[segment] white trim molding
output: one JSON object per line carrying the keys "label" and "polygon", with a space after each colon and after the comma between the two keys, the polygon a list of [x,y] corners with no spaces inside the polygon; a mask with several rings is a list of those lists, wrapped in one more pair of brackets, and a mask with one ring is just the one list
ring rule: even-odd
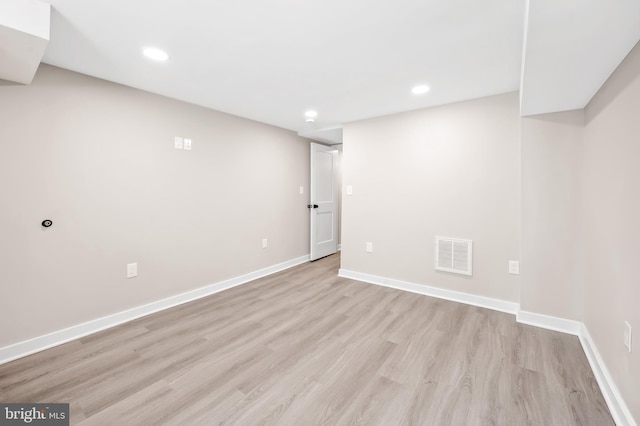
{"label": "white trim molding", "polygon": [[416,284],[404,281],[376,276],[343,269],[340,269],[338,275],[341,277],[352,279],[377,285],[393,288],[410,292],[475,306],[512,314],[516,314],[519,307],[518,303],[449,290],[427,285]]}
{"label": "white trim molding", "polygon": [[6,363],[86,336],[148,315],[205,297],[293,267],[309,261],[309,254],[297,258],[226,280],[176,295],[160,300],[83,323],[17,343],[0,349],[0,364]]}
{"label": "white trim molding", "polygon": [[517,322],[564,333],[576,336],[579,336],[582,328],[582,322],[571,320],[525,311],[518,309],[516,316]]}
{"label": "white trim molding", "polygon": [[[507,313],[515,315],[517,322],[572,335],[578,336],[589,363],[613,418],[616,424],[623,426],[638,426],[620,393],[585,325],[581,322],[520,310],[519,303],[507,301],[387,278],[341,269],[337,275],[345,278],[447,300]],[[151,314],[202,298],[296,266],[309,261],[309,254],[294,259],[223,281],[100,318],[4,347],[0,349],[0,364],[24,357]]]}
{"label": "white trim molding", "polygon": [[519,310],[517,311],[517,322],[564,333],[577,336],[579,339],[588,361],[605,399],[606,403],[616,424],[622,426],[637,426],[624,400],[598,351],[596,346],[591,337],[585,324],[581,322],[540,314]]}
{"label": "white trim molding", "polygon": [[638,426],[618,389],[586,327],[583,322],[520,310],[519,303],[506,301],[444,289],[432,286],[417,284],[348,270],[340,269],[338,276],[368,283],[466,304],[490,309],[515,315],[517,322],[541,328],[560,332],[578,337],[613,418],[616,424],[622,426]]}
{"label": "white trim molding", "polygon": [[606,366],[586,326],[582,322],[579,337],[580,341],[595,377],[602,392],[616,425],[623,426],[638,426],[635,421]]}

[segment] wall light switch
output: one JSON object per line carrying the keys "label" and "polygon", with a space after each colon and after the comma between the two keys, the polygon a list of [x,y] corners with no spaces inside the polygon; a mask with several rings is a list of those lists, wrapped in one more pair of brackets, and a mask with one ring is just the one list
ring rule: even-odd
{"label": "wall light switch", "polygon": [[137,263],[129,263],[131,264],[127,264],[127,278],[131,278],[136,277],[138,273],[137,268]]}
{"label": "wall light switch", "polygon": [[519,275],[519,261],[515,261],[511,260],[509,262],[509,273],[512,274]]}
{"label": "wall light switch", "polygon": [[301,186],[299,188],[299,194],[302,195],[304,194],[304,188],[305,187]]}
{"label": "wall light switch", "polygon": [[265,237],[262,241],[262,248],[264,249],[268,247],[268,239],[266,238]]}
{"label": "wall light switch", "polygon": [[192,148],[192,140],[190,139],[185,138],[184,141],[184,150],[191,150]]}
{"label": "wall light switch", "polygon": [[372,242],[366,242],[366,252],[371,253],[373,252],[373,247]]}
{"label": "wall light switch", "polygon": [[175,149],[179,149],[182,150],[184,145],[184,142],[182,137],[178,137],[176,136],[174,140],[174,145]]}
{"label": "wall light switch", "polygon": [[353,187],[351,185],[347,185],[346,187],[346,191],[347,195],[352,195],[353,193]]}

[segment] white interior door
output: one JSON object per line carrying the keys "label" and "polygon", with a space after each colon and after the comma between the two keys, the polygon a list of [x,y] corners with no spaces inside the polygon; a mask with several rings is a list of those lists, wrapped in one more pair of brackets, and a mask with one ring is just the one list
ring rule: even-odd
{"label": "white interior door", "polygon": [[337,178],[338,174],[338,149],[314,143],[311,143],[311,153],[310,202],[309,206],[311,218],[311,240],[310,257],[312,261],[337,252],[338,196]]}

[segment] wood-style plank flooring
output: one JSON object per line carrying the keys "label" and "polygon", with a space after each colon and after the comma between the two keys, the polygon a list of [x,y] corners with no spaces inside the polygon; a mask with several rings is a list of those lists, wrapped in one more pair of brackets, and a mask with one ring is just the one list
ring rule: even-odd
{"label": "wood-style plank flooring", "polygon": [[397,425],[612,425],[613,421],[577,338],[517,323],[511,315],[336,277],[340,258],[336,255],[310,263],[0,366],[0,402],[70,402],[71,424],[92,425],[211,425],[215,424],[334,425],[362,424]]}

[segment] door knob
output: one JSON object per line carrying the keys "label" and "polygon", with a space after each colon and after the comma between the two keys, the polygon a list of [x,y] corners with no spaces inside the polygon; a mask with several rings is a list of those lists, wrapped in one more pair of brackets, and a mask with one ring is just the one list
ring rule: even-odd
{"label": "door knob", "polygon": [[307,206],[309,209],[313,208],[315,209],[319,207],[317,204],[310,204]]}

